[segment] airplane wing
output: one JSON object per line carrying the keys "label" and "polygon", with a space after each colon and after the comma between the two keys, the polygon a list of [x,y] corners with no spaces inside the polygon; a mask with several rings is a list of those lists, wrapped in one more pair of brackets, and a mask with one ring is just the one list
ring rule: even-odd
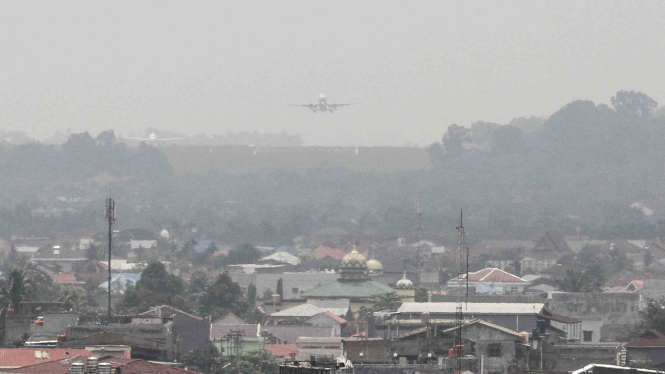
{"label": "airplane wing", "polygon": [[289,104],[287,105],[292,106],[307,107],[311,108],[315,106],[314,104]]}
{"label": "airplane wing", "polygon": [[152,140],[155,141],[168,141],[179,140],[186,139],[181,137],[179,138],[159,138]]}
{"label": "airplane wing", "polygon": [[148,141],[151,139],[145,138],[141,138],[127,137],[123,137],[120,139],[127,139],[141,141]]}
{"label": "airplane wing", "polygon": [[339,104],[328,104],[328,106],[336,107],[343,106],[348,106],[355,105],[358,103],[343,103]]}

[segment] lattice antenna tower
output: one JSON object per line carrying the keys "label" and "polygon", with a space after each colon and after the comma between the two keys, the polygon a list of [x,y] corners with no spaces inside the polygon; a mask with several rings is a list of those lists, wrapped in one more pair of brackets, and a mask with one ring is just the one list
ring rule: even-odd
{"label": "lattice antenna tower", "polygon": [[109,323],[110,323],[112,311],[111,296],[111,272],[112,240],[112,227],[116,220],[115,213],[115,201],[109,197],[106,201],[105,218],[108,223],[108,309],[108,313]]}
{"label": "lattice antenna tower", "polygon": [[461,208],[460,213],[460,224],[457,228],[458,234],[458,282],[463,280],[465,284],[464,300],[462,297],[462,291],[460,288],[458,295],[458,303],[456,308],[455,329],[453,348],[455,363],[454,372],[460,373],[462,370],[462,357],[461,350],[458,349],[463,346],[462,330],[464,323],[464,315],[463,310],[468,302],[468,286],[469,250],[465,243],[466,233],[463,224],[463,211]]}

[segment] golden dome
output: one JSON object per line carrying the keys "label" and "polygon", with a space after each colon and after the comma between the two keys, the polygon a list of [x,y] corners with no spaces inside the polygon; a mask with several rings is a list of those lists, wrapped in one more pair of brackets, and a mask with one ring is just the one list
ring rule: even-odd
{"label": "golden dome", "polygon": [[358,252],[355,245],[354,246],[351,252],[343,257],[342,262],[342,267],[349,267],[366,268],[366,262],[364,256]]}
{"label": "golden dome", "polygon": [[383,270],[383,266],[382,265],[379,261],[375,259],[372,259],[366,262],[367,269],[371,271],[373,270],[376,271],[381,271]]}

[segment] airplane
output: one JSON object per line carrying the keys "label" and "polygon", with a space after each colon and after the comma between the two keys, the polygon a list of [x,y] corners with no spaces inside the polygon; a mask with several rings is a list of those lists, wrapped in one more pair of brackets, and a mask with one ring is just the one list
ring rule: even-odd
{"label": "airplane", "polygon": [[128,137],[124,139],[127,139],[141,141],[155,142],[156,141],[169,141],[186,139],[181,137],[179,138],[158,138],[156,134],[152,131],[147,138],[140,138]]}
{"label": "airplane", "polygon": [[331,113],[338,107],[343,106],[347,106],[354,105],[354,103],[334,104],[329,104],[324,94],[319,95],[318,104],[288,104],[291,106],[307,107],[315,113],[320,111],[325,112],[327,111]]}

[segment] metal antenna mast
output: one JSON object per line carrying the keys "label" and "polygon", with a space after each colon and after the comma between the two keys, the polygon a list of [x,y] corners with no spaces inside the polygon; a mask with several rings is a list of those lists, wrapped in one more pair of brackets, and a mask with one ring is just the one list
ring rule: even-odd
{"label": "metal antenna mast", "polygon": [[[461,208],[460,213],[460,224],[457,228],[458,234],[458,253],[459,257],[458,266],[458,282],[464,280],[465,282],[465,295],[464,304],[468,303],[468,266],[469,250],[465,243],[466,232],[463,223],[463,211]],[[460,288],[458,296],[458,304],[456,310],[456,322],[453,346],[454,364],[454,372],[462,373],[462,357],[464,353],[462,334],[462,330],[464,323],[462,292]]]}
{"label": "metal antenna mast", "polygon": [[112,244],[112,226],[115,222],[115,201],[109,197],[106,201],[106,210],[105,217],[108,222],[108,312],[109,322],[110,322],[112,310],[111,312],[111,266]]}
{"label": "metal antenna mast", "polygon": [[418,288],[420,285],[420,277],[421,271],[420,267],[421,259],[421,250],[423,234],[423,215],[422,202],[419,198],[416,202],[416,210],[417,220],[416,227],[418,238],[417,260],[418,280]]}

